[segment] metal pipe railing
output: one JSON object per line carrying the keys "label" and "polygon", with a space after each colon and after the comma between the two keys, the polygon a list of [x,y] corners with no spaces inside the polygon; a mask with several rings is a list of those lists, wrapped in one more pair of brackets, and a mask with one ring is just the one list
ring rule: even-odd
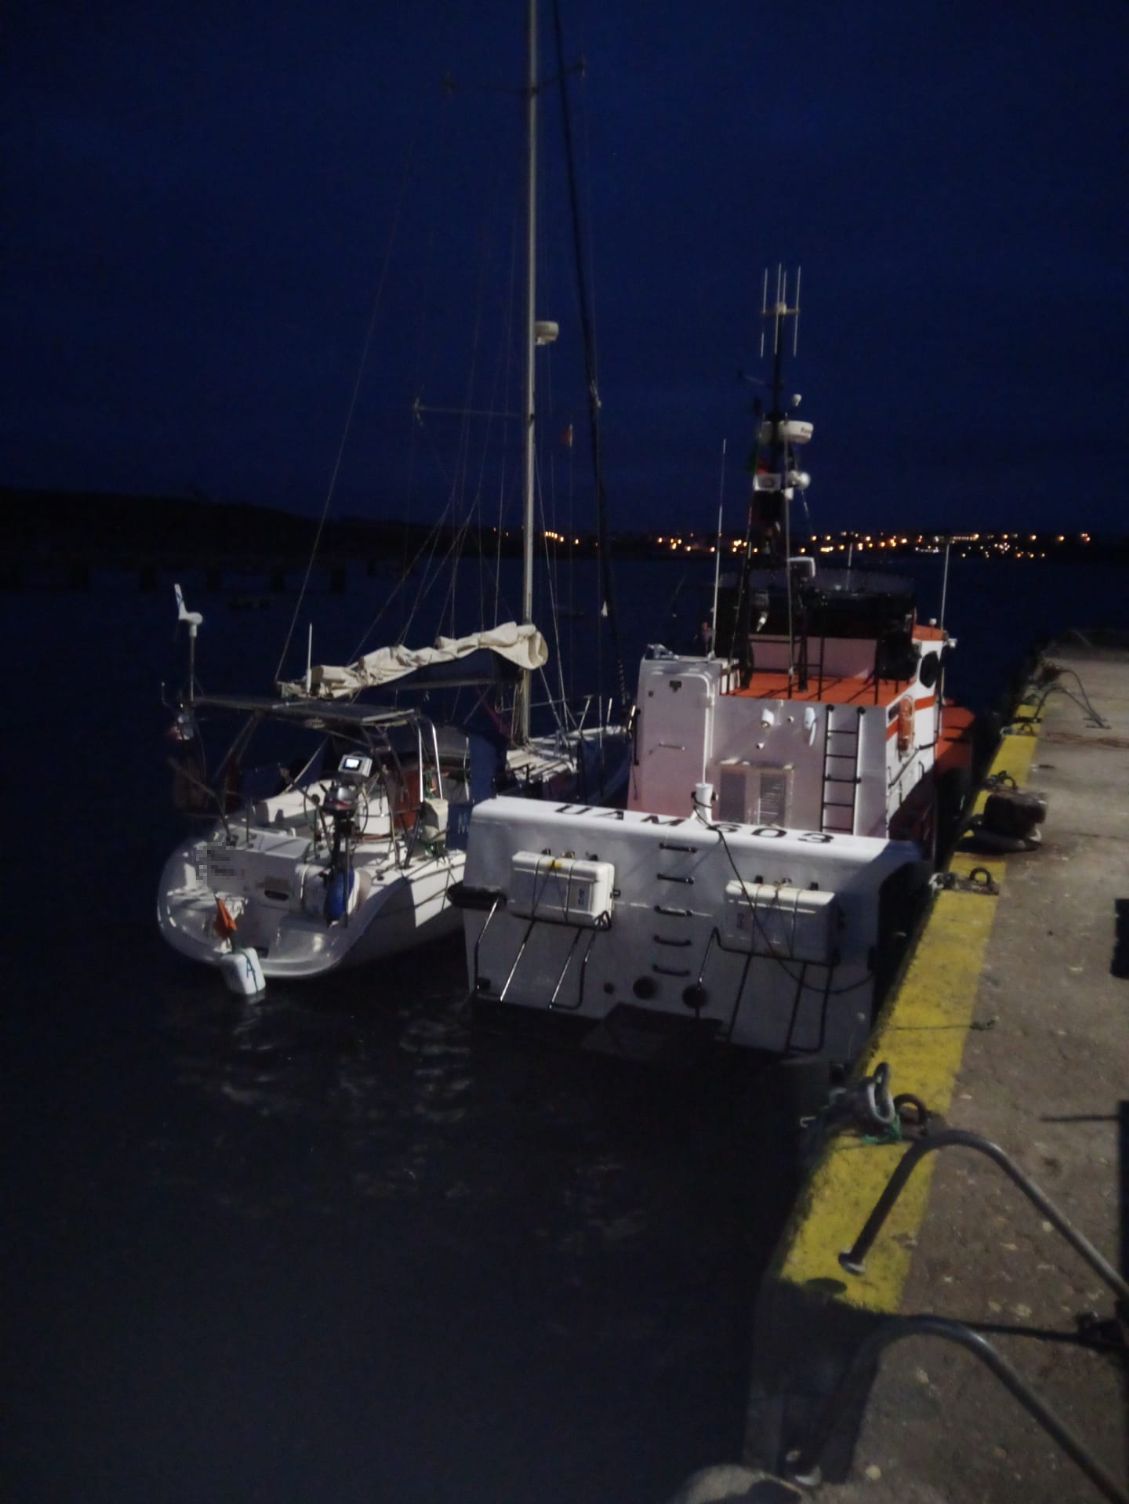
{"label": "metal pipe railing", "polygon": [[863,1272],[865,1258],[902,1190],[919,1162],[929,1153],[951,1146],[967,1147],[984,1154],[995,1163],[1114,1293],[1129,1309],[1129,1284],[1082,1233],[1078,1231],[1040,1189],[999,1146],[977,1134],[962,1129],[946,1129],[917,1140],[900,1160],[852,1247],[839,1255],[839,1262],[847,1272],[858,1275]]}
{"label": "metal pipe railing", "polygon": [[788,1457],[787,1474],[801,1486],[816,1486],[821,1478],[820,1463],[832,1435],[849,1411],[863,1402],[871,1381],[871,1370],[882,1352],[894,1343],[911,1336],[930,1336],[962,1346],[982,1362],[1111,1504],[1129,1504],[1129,1495],[1098,1460],[1091,1455],[1064,1422],[1038,1398],[1017,1372],[984,1337],[962,1323],[945,1318],[927,1315],[888,1318],[860,1343],[847,1370],[823,1412],[807,1445]]}

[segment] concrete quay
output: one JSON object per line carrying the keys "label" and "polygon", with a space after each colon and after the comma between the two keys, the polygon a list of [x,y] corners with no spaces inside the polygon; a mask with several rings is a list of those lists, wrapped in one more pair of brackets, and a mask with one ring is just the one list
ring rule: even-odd
{"label": "concrete quay", "polygon": [[[849,1131],[832,1138],[812,1174],[758,1298],[744,1464],[779,1476],[789,1451],[805,1448],[858,1343],[893,1321],[927,1314],[969,1325],[1005,1359],[1094,1459],[1106,1482],[1096,1484],[1054,1443],[974,1354],[930,1334],[908,1335],[883,1349],[862,1385],[865,1398],[833,1433],[823,1454],[818,1499],[834,1504],[1066,1504],[1126,1496],[1126,1352],[1115,1293],[990,1159],[959,1144],[924,1155],[867,1254],[862,1275],[847,1273],[838,1255],[852,1245],[907,1147],[905,1142],[870,1143]],[[1129,1253],[1129,648],[1099,645],[1075,634],[1044,654],[1062,672],[1032,687],[1002,742],[992,771],[1048,796],[1041,847],[1004,856],[960,849],[950,869],[963,884],[938,893],[920,942],[878,1029],[862,1071],[888,1062],[891,1091],[920,1097],[946,1128],[966,1130],[996,1143],[1124,1280]],[[768,1498],[768,1487],[738,1467],[711,1493],[708,1479],[697,1480],[695,1498]]]}

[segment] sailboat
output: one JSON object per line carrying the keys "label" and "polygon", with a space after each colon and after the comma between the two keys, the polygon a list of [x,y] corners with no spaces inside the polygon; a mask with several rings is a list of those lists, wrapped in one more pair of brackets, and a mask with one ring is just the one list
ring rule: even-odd
{"label": "sailboat", "polygon": [[[178,619],[188,630],[188,685],[173,707],[174,787],[180,806],[204,822],[172,852],[161,875],[156,908],[161,935],[181,954],[219,968],[233,991],[255,996],[272,976],[300,980],[387,956],[439,937],[460,924],[449,894],[462,877],[471,809],[500,793],[532,799],[622,800],[627,781],[630,743],[623,729],[604,720],[562,719],[554,730],[536,735],[531,724],[532,678],[549,660],[546,639],[533,623],[536,429],[535,349],[555,336],[556,325],[536,319],[538,49],[535,0],[529,0],[522,621],[501,623],[482,631],[416,648],[386,645],[345,666],[308,664],[303,678],[277,684],[274,696],[204,695],[197,683],[195,653],[202,614],[189,610],[179,584],[175,588]],[[440,725],[409,692],[471,691],[472,711],[455,725]],[[216,716],[235,717],[239,727],[212,778],[205,771],[201,722]],[[249,748],[265,738],[272,749],[285,740],[288,749],[248,778]],[[499,691],[513,690],[509,724],[499,711]]]}
{"label": "sailboat", "polygon": [[850,1062],[862,1048],[928,886],[932,865],[968,789],[972,716],[943,696],[945,663],[956,644],[943,625],[918,618],[909,582],[853,570],[823,570],[813,555],[792,553],[791,508],[811,479],[797,461],[814,430],[785,398],[783,355],[799,324],[799,280],[778,269],[773,297],[766,274],[761,314],[772,349],[771,408],[756,408],[749,521],[741,570],[716,588],[707,637],[690,654],[652,646],[640,665],[631,785],[624,810],[571,801],[532,806],[505,797],[479,807],[471,824],[465,879],[456,897],[464,910],[470,990],[478,1002],[600,1023],[613,1038],[684,1031],[781,1056],[809,1055]]}

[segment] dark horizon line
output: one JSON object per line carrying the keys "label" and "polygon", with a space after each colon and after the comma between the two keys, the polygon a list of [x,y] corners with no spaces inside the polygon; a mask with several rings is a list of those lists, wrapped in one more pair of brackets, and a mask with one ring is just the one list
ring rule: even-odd
{"label": "dark horizon line", "polygon": [[[53,532],[65,529],[70,549],[159,550],[172,546],[195,553],[246,552],[277,554],[307,550],[317,525],[317,518],[264,503],[218,500],[203,494],[177,495],[94,490],[89,492],[0,484],[0,500],[5,503],[0,533],[9,548],[42,548]],[[1044,529],[1031,531],[989,526],[951,528],[919,525],[895,527],[872,526],[811,531],[806,539],[833,538],[847,543],[867,538],[911,537],[935,543],[971,544],[976,539],[1014,538],[1021,542],[1063,539],[1059,548],[1085,542],[1087,552],[1129,549],[1129,534],[1091,533],[1087,530]],[[439,542],[451,538],[466,525],[419,522],[403,517],[374,518],[353,516],[329,517],[322,538],[328,550],[369,545],[382,550],[433,534]],[[661,530],[616,529],[609,536],[614,544],[657,548],[661,556],[674,556],[669,545],[656,542],[676,536],[696,552],[709,547],[715,535],[712,531],[668,525]],[[596,532],[573,529],[574,545],[552,528],[548,539],[588,553],[596,550]],[[471,536],[496,538],[496,527],[484,524],[466,530]],[[254,525],[270,525],[269,547],[251,534]],[[503,527],[502,542],[520,539],[520,527]],[[206,524],[223,524],[220,538]],[[741,530],[726,531],[722,536],[733,540]],[[797,530],[796,543],[805,536]]]}

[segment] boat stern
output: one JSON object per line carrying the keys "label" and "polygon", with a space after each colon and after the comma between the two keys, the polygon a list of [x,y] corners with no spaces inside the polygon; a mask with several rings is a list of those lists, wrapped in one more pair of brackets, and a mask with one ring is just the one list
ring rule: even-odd
{"label": "boat stern", "polygon": [[620,1004],[698,1020],[732,1043],[778,1054],[814,1054],[847,1061],[862,1049],[912,903],[927,889],[928,868],[914,843],[620,810],[497,799],[477,808],[471,824],[465,881],[460,890],[471,991],[478,999],[600,1020]]}

